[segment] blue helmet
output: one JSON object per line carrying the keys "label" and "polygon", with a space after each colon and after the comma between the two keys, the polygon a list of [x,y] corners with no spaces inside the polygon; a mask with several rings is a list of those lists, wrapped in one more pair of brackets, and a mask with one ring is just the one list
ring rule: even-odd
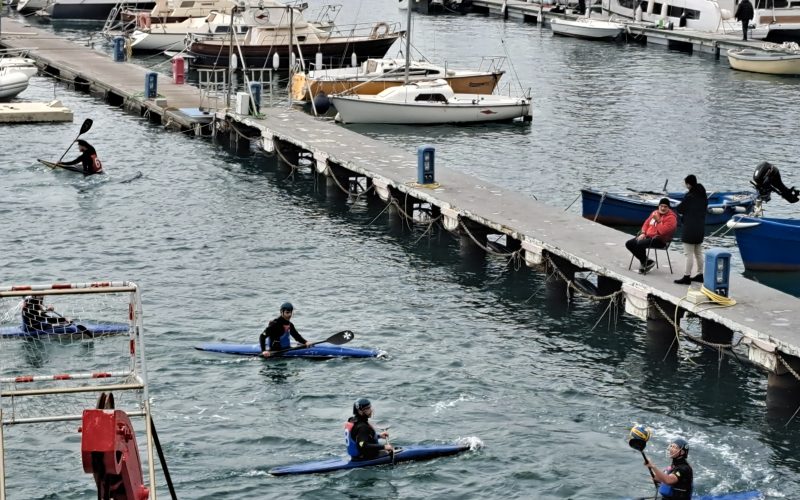
{"label": "blue helmet", "polygon": [[672,444],[679,448],[684,456],[688,455],[689,449],[689,445],[687,441],[685,439],[681,438],[677,438],[672,441]]}
{"label": "blue helmet", "polygon": [[293,311],[294,307],[293,306],[290,302],[285,302],[280,306],[280,310],[281,312],[286,311]]}
{"label": "blue helmet", "polygon": [[371,403],[368,399],[364,398],[360,398],[356,400],[353,406],[353,414],[358,416],[358,412],[370,407],[371,407]]}

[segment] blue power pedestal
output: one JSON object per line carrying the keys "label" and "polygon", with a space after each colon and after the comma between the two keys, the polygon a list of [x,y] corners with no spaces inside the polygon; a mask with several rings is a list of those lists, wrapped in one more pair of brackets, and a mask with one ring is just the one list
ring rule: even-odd
{"label": "blue power pedestal", "polygon": [[258,82],[250,82],[250,91],[252,98],[252,103],[254,110],[255,108],[256,113],[260,113],[261,100],[262,94],[262,83]]}
{"label": "blue power pedestal", "polygon": [[147,99],[154,99],[158,96],[157,89],[157,84],[158,74],[155,72],[147,72],[146,75],[145,80],[144,97]]}
{"label": "blue power pedestal", "polygon": [[420,145],[417,150],[418,156],[418,165],[417,172],[418,178],[417,182],[422,185],[435,183],[435,147],[428,145]]}
{"label": "blue power pedestal", "polygon": [[731,254],[723,249],[719,248],[711,248],[705,254],[704,277],[703,284],[705,288],[717,294],[725,297],[729,297],[730,266]]}
{"label": "blue power pedestal", "polygon": [[116,62],[124,62],[126,59],[127,53],[126,55],[125,40],[123,36],[114,37],[113,44],[113,60]]}

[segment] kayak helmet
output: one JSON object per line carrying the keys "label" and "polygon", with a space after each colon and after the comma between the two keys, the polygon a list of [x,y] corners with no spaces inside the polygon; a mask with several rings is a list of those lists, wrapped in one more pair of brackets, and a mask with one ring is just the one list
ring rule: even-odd
{"label": "kayak helmet", "polygon": [[671,445],[675,445],[680,451],[679,457],[684,457],[684,458],[688,455],[689,449],[689,444],[685,439],[681,438],[675,438],[671,443]]}
{"label": "kayak helmet", "polygon": [[371,407],[371,403],[368,399],[364,398],[360,398],[356,400],[353,406],[353,414],[358,416],[359,411],[362,411],[367,408]]}
{"label": "kayak helmet", "polygon": [[27,297],[26,296],[25,301],[28,303],[42,303],[43,301],[43,296],[39,295],[31,295]]}
{"label": "kayak helmet", "polygon": [[293,306],[290,302],[284,302],[280,307],[280,312],[287,311],[293,311],[294,307]]}

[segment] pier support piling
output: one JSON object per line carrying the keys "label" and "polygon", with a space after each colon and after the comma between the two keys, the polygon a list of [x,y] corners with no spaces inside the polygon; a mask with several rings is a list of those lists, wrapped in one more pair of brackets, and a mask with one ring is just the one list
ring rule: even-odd
{"label": "pier support piling", "polygon": [[701,327],[702,333],[701,338],[705,341],[714,344],[718,344],[727,346],[731,345],[733,338],[733,332],[728,328],[723,325],[701,317]]}
{"label": "pier support piling", "polygon": [[776,353],[778,361],[775,372],[769,372],[766,400],[767,409],[773,414],[778,415],[793,414],[800,406],[800,358],[780,353]]}

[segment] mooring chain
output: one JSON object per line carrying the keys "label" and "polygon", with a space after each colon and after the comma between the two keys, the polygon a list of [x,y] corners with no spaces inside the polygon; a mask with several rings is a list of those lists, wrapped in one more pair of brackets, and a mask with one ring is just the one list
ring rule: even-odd
{"label": "mooring chain", "polygon": [[553,269],[555,274],[568,285],[568,289],[572,289],[582,296],[598,302],[606,300],[611,300],[622,294],[622,290],[618,290],[608,295],[602,296],[598,296],[587,293],[583,290],[575,285],[574,280],[570,280],[558,267],[551,257],[545,256],[547,261]]}
{"label": "mooring chain", "polygon": [[791,367],[789,363],[785,360],[776,352],[776,354],[775,352],[776,357],[787,370],[788,371],[799,381],[800,381],[800,374]]}

